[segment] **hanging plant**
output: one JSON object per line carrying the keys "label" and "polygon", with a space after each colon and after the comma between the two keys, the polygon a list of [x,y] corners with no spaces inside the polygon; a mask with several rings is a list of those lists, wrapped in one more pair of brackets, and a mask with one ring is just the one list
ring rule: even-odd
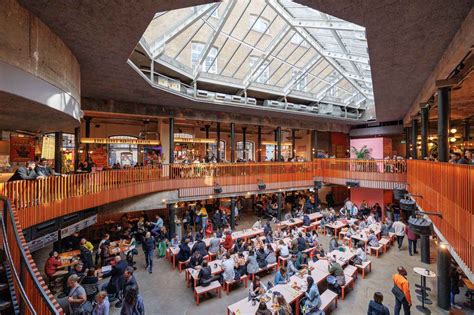
{"label": "hanging plant", "polygon": [[355,155],[356,159],[370,159],[371,157],[371,153],[372,149],[369,149],[366,144],[363,147],[358,150],[358,149],[353,146],[351,146],[351,152]]}

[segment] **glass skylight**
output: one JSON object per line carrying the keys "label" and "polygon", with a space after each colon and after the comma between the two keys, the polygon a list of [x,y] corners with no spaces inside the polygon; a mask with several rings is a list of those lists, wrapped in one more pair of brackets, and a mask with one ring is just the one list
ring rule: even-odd
{"label": "glass skylight", "polygon": [[373,113],[374,101],[370,64],[364,27],[345,21],[288,0],[225,0],[221,2],[165,12],[157,13],[144,34],[140,43],[150,57],[161,66],[189,78],[189,84],[203,82],[232,87],[238,90],[240,95],[261,92],[273,95],[275,100],[281,100],[289,98],[312,102],[322,102],[350,108],[360,108]]}

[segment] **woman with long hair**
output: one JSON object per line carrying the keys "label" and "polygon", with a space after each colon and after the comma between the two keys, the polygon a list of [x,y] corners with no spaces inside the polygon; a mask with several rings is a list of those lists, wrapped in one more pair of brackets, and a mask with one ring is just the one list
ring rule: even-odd
{"label": "woman with long hair", "polygon": [[324,314],[324,312],[319,309],[321,302],[320,294],[317,285],[314,281],[314,280],[310,275],[307,279],[307,289],[305,292],[305,297],[303,300],[303,314],[320,315]]}
{"label": "woman with long hair", "polygon": [[279,294],[278,294],[276,298],[277,304],[278,304],[278,308],[277,315],[293,315],[291,307],[287,302],[283,295]]}

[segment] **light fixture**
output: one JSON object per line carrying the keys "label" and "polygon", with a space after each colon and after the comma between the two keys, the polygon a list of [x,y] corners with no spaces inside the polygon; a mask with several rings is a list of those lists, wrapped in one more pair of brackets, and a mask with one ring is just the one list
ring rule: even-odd
{"label": "light fixture", "polygon": [[433,146],[435,144],[433,142],[429,142],[428,145],[429,146]]}
{"label": "light fixture", "polygon": [[432,137],[431,135],[429,138],[430,141],[433,141],[434,139],[433,135]]}
{"label": "light fixture", "polygon": [[166,201],[166,199],[162,199],[162,202],[165,203]]}
{"label": "light fixture", "polygon": [[451,137],[449,140],[451,141],[449,142],[456,142],[456,138],[455,137]]}
{"label": "light fixture", "polygon": [[92,154],[93,152],[94,151],[89,151],[89,154]]}
{"label": "light fixture", "polygon": [[209,199],[213,199],[213,196],[211,195],[209,195]]}
{"label": "light fixture", "polygon": [[454,134],[457,132],[457,129],[455,128],[453,128],[449,131]]}

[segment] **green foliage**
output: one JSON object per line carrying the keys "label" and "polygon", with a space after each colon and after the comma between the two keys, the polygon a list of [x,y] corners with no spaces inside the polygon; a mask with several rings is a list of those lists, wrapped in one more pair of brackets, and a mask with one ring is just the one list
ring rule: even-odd
{"label": "green foliage", "polygon": [[353,146],[351,146],[351,152],[355,155],[357,159],[370,159],[371,157],[371,153],[372,149],[370,149],[366,146],[368,145],[365,145],[359,150]]}

